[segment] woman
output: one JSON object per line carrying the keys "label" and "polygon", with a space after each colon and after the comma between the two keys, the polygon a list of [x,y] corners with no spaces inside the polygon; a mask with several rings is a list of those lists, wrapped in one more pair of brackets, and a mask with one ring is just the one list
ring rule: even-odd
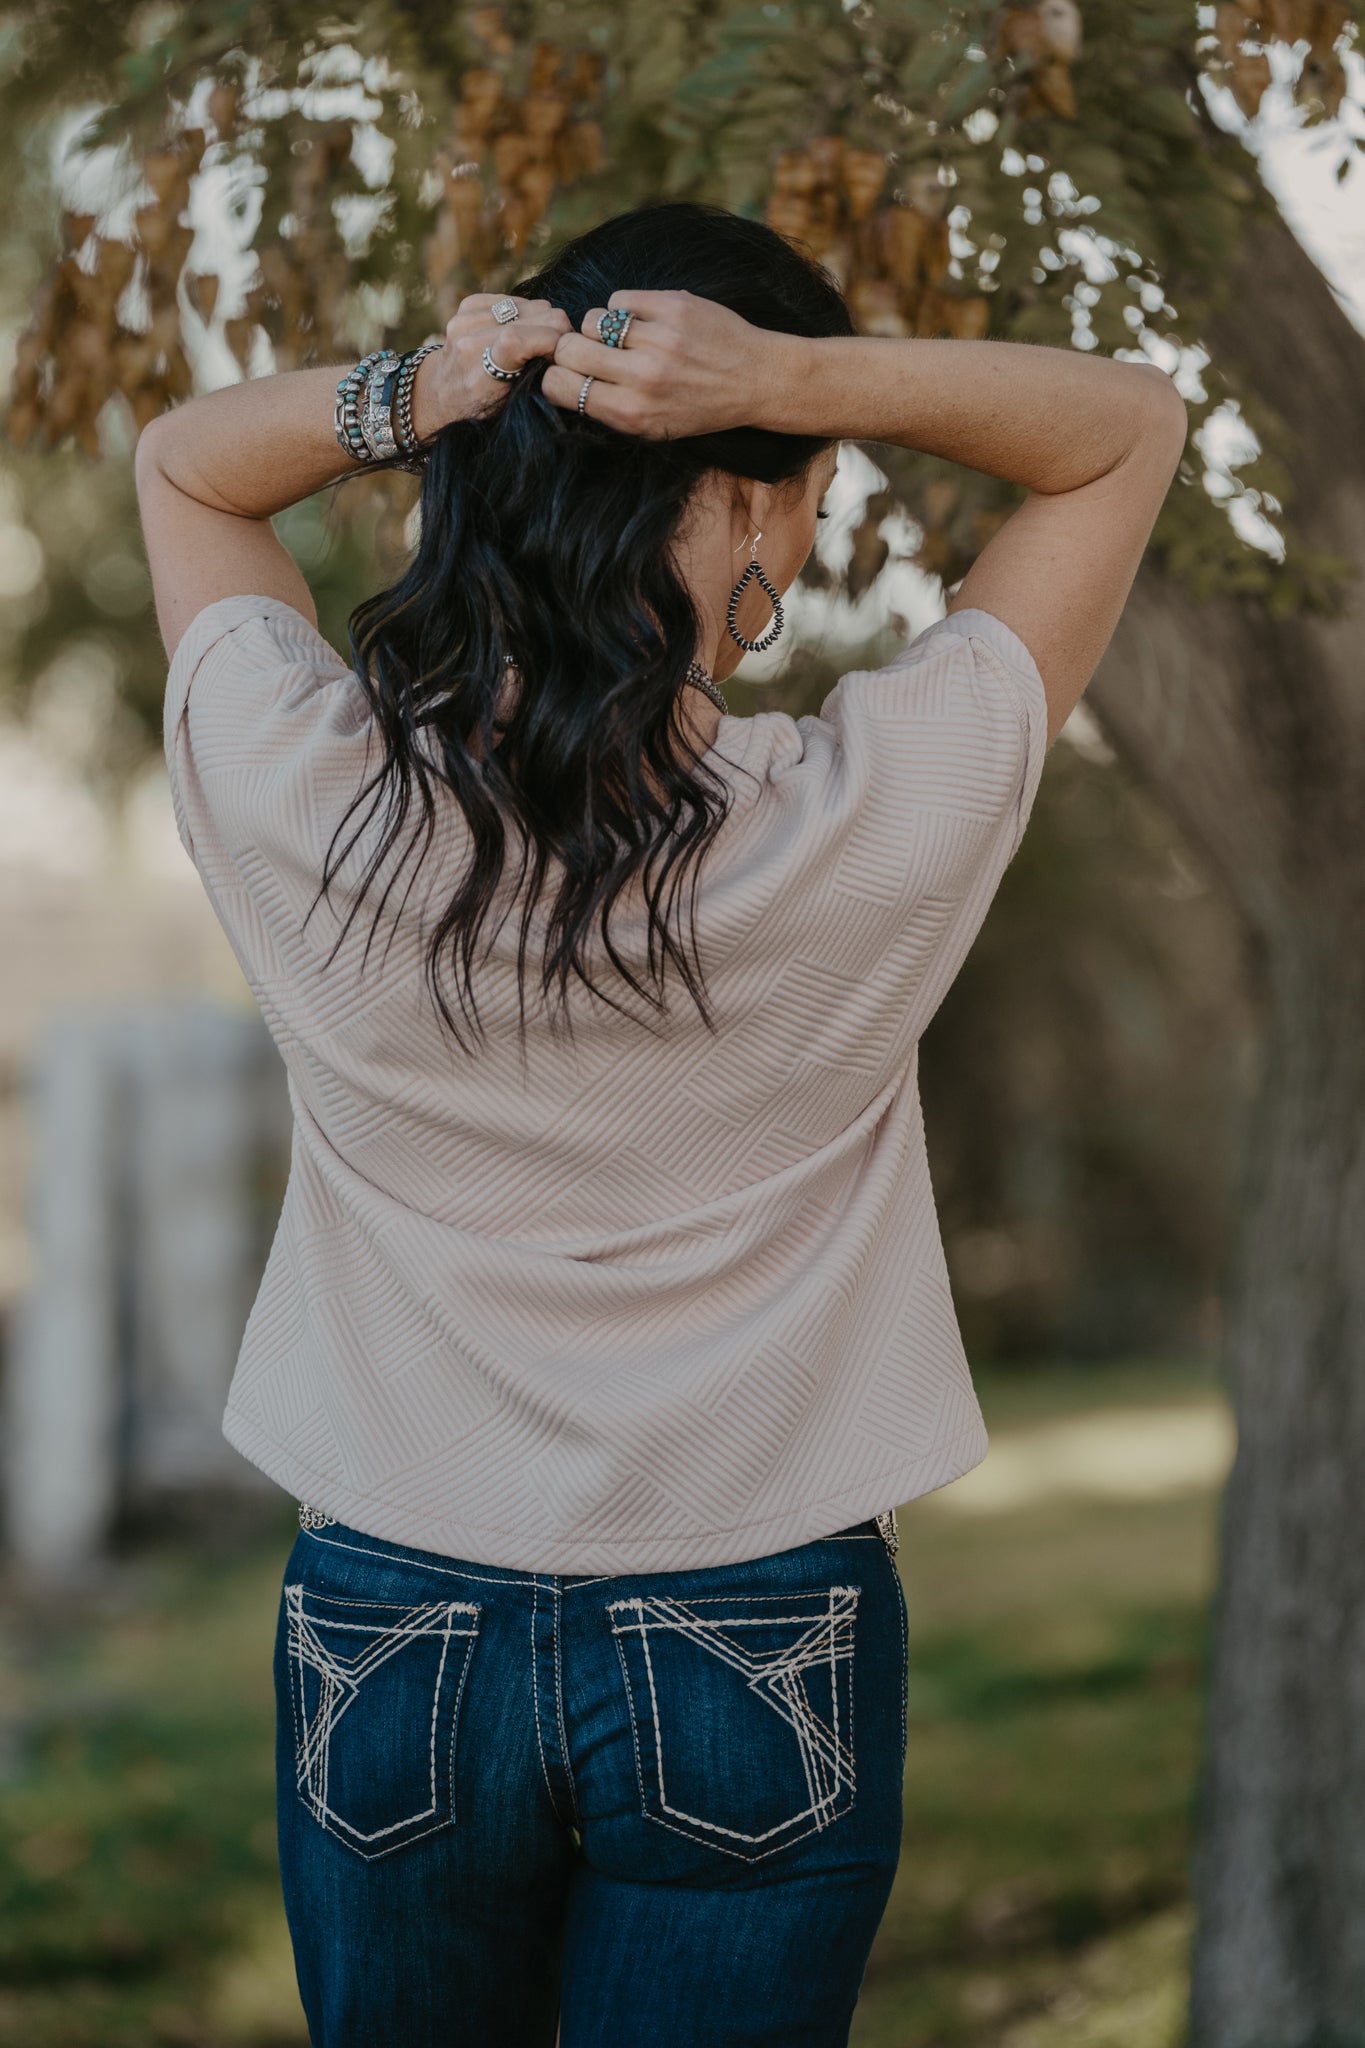
{"label": "woman", "polygon": [[[223,1417],[227,1438],[301,1501],[277,1630],[279,1838],[285,1901],[311,2039],[322,2048],[480,2044],[675,2044],[842,2043],[898,1858],[905,1745],[905,1619],[891,1510],[978,1464],[987,1440],[954,1321],[924,1151],[915,1052],[1022,837],[1045,755],[1108,642],[1184,441],[1184,406],[1158,370],[1009,344],[857,338],[835,284],[767,228],[710,209],[670,204],[605,222],[504,298],[471,296],[421,359],[282,374],[192,401],[142,435],[137,474],[159,618],[171,660],[164,729],[178,825],[287,1064],[296,1126],[289,1191]],[[729,715],[719,685],[751,645],[771,641],[845,437],[919,448],[1028,487],[933,626],[881,670],[846,674],[812,717]],[[396,448],[422,465],[420,538],[408,572],[354,615],[350,664],[321,639],[305,581],[270,529],[271,514]]]}

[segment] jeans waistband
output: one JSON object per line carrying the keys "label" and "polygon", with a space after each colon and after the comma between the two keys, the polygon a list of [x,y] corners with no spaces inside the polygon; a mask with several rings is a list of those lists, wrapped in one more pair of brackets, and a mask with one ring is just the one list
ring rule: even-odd
{"label": "jeans waistband", "polygon": [[[890,1557],[894,1560],[898,1552],[899,1544],[896,1511],[894,1507],[876,1514],[872,1519]],[[305,1530],[313,1530],[336,1525],[338,1518],[328,1515],[305,1502],[298,1501],[299,1526]]]}

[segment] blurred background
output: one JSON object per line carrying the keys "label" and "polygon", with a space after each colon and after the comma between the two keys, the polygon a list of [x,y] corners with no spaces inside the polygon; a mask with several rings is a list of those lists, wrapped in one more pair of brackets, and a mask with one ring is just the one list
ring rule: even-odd
{"label": "blurred background", "polygon": [[[1113,649],[1049,758],[1027,837],[922,1053],[924,1109],[953,1287],[993,1442],[982,1467],[901,1515],[911,1641],[905,1853],[853,2030],[861,2048],[1359,2048],[1365,2041],[1364,1555],[1356,1501],[1365,1449],[1365,949],[1361,946],[1365,385],[1365,65],[1345,0],[1253,0],[1199,7],[1060,0],[1009,8],[888,0],[480,8],[109,5],[38,5],[0,15],[0,150],[13,203],[0,226],[0,319],[10,386],[0,499],[0,2040],[37,2048],[305,2043],[275,1868],[270,1643],[296,1509],[219,1436],[228,1379],[282,1198],[290,1129],[283,1071],[174,827],[160,746],[163,681],[129,465],[140,425],[196,389],[438,331],[466,290],[505,288],[588,222],[655,196],[705,197],[770,220],[837,272],[864,332],[1034,340],[1156,360],[1190,408],[1189,449]],[[813,711],[842,670],[883,660],[928,622],[1014,498],[994,482],[895,451],[849,446],[782,646],[739,671],[732,708]],[[392,575],[413,535],[409,478],[350,481],[282,519],[339,648],[352,607]]]}

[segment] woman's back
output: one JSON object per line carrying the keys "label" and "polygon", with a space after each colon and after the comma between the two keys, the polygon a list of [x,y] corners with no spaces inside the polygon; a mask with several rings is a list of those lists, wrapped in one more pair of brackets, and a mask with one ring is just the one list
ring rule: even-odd
{"label": "woman's back", "polygon": [[[448,800],[413,889],[401,869],[381,928],[342,924],[376,836],[360,837],[310,919],[325,849],[371,758],[372,727],[359,681],[304,617],[280,601],[239,597],[207,607],[178,647],[166,699],[166,742],[178,820],[288,1066],[297,1130],[288,1196],[223,1419],[227,1437],[289,1490],[378,1535],[437,1552],[553,1571],[676,1569],[763,1554],[943,1484],[984,1456],[986,1437],[957,1335],[934,1213],[916,1087],[916,1042],[963,959],[1024,828],[1046,745],[1046,702],[1034,662],[1009,628],[979,611],[943,620],[883,671],[846,675],[814,717],[724,718],[709,760],[733,794],[696,895],[696,932],[714,1029],[676,988],[666,1016],[576,989],[568,1023],[533,999],[520,1033],[516,917],[493,918],[475,979],[483,1041],[456,1047],[423,984],[427,906],[440,906],[467,847],[463,815]],[[644,958],[644,909],[621,905],[612,938],[628,959]]]}

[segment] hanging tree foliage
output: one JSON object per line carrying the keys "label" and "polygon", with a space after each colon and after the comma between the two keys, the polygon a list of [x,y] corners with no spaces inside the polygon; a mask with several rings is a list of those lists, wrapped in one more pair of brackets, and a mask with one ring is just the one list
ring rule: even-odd
{"label": "hanging tree foliage", "polygon": [[[643,20],[624,5],[481,7],[438,19],[421,8],[374,5],[351,23],[313,6],[255,8],[247,21],[193,0],[154,18],[136,6],[39,8],[6,93],[10,110],[103,98],[82,140],[118,148],[110,213],[64,210],[59,253],[17,348],[7,426],[15,444],[100,446],[101,414],[121,398],[136,429],[190,392],[199,330],[213,326],[242,370],[340,359],[384,340],[401,344],[441,326],[465,291],[504,288],[556,236],[650,195],[710,196],[755,212],[810,248],[839,276],[865,333],[1005,337],[1114,348],[1197,343],[1242,211],[1265,203],[1253,171],[1210,160],[1208,86],[1253,115],[1270,83],[1270,44],[1297,49],[1290,89],[1311,120],[1339,111],[1354,20],[1345,0],[1222,0],[1194,36],[1185,8],[1058,0],[1027,7],[795,4],[725,9],[689,4]],[[1158,543],[1201,588],[1261,588],[1286,606],[1329,602],[1341,564],[1294,554],[1282,567],[1246,548],[1199,488],[1173,494]],[[921,566],[955,581],[1014,500],[996,483],[919,459],[894,461],[894,481],[922,525]],[[233,304],[214,270],[192,268],[194,186],[230,170],[260,191],[253,277]],[[1237,488],[1276,517],[1284,490],[1271,417],[1249,402],[1264,448]],[[1194,425],[1230,395],[1222,365],[1208,365]],[[854,587],[886,556],[875,530],[855,543]],[[375,480],[400,509],[411,495],[401,479]]]}

